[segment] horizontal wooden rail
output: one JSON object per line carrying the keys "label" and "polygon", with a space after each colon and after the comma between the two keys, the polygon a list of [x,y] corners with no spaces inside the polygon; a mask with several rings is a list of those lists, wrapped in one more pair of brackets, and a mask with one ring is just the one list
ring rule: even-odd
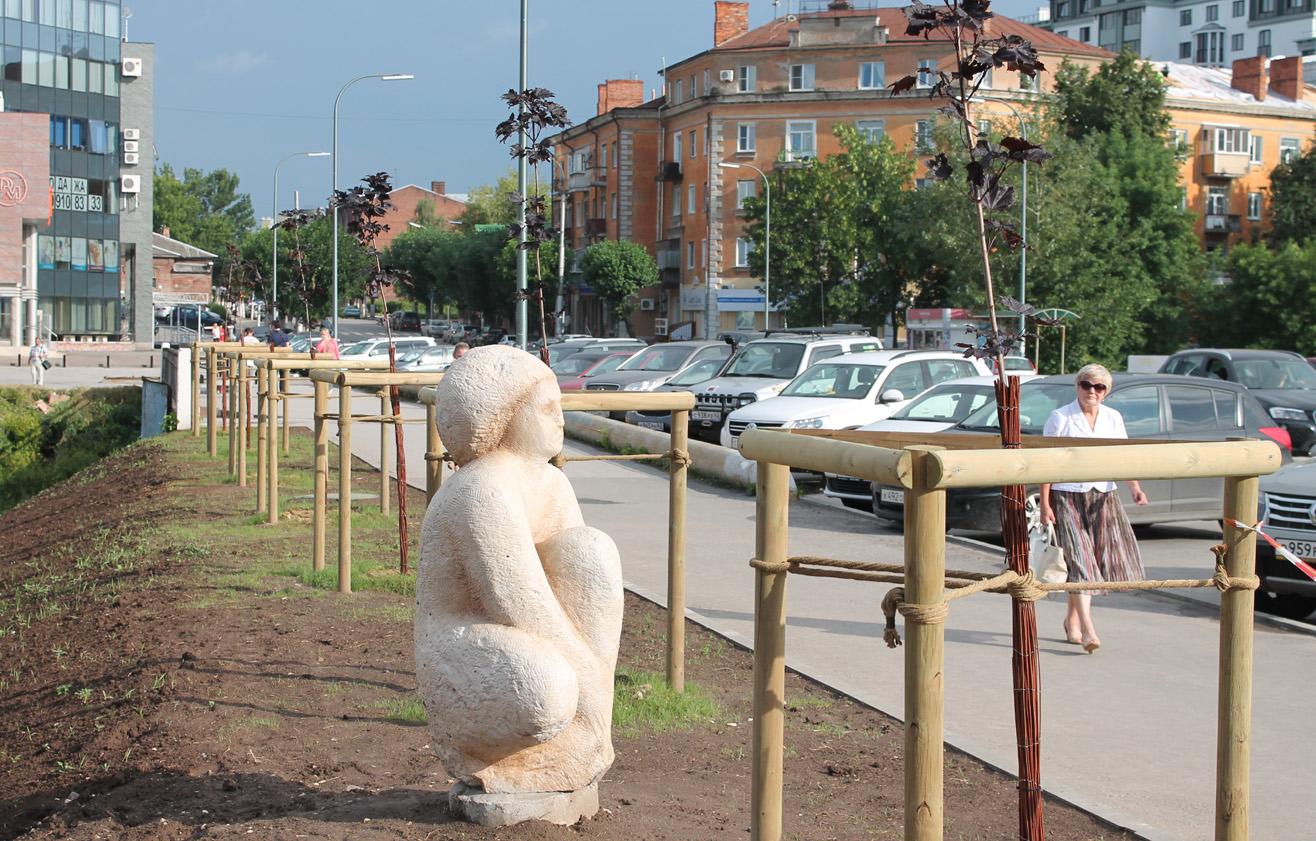
{"label": "horizontal wooden rail", "polygon": [[432,386],[440,380],[443,374],[436,372],[396,372],[310,370],[310,380],[318,382],[324,382],[337,387],[392,386],[413,385]]}
{"label": "horizontal wooden rail", "polygon": [[306,359],[286,359],[279,357],[269,357],[253,359],[256,367],[273,368],[277,370],[301,369],[314,370],[322,369],[341,370],[386,370],[389,364],[387,360],[337,360],[328,358]]}
{"label": "horizontal wooden rail", "polygon": [[692,392],[684,391],[662,392],[603,392],[581,391],[579,392],[564,392],[562,398],[562,411],[579,411],[668,410],[688,410],[694,407],[696,401]]}
{"label": "horizontal wooden rail", "polygon": [[911,488],[911,454],[902,450],[863,445],[817,437],[799,436],[777,430],[747,429],[739,437],[739,448],[742,455],[749,460],[779,464],[822,472],[837,473]]}

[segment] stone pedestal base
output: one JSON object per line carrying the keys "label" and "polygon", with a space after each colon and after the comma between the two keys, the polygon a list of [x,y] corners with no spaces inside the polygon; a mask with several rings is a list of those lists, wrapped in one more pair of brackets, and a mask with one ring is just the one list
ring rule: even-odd
{"label": "stone pedestal base", "polygon": [[533,792],[509,794],[491,794],[459,782],[449,791],[449,811],[453,816],[475,824],[491,827],[507,826],[531,820],[541,820],[560,825],[573,825],[580,819],[594,816],[599,810],[598,787],[597,782],[574,792]]}

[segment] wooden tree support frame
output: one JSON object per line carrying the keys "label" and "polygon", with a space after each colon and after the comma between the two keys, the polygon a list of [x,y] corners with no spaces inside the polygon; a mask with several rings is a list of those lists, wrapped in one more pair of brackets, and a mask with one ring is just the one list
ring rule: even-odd
{"label": "wooden tree support frame", "polygon": [[[758,462],[755,585],[754,711],[751,822],[751,841],[780,841],[782,834],[783,691],[786,614],[787,541],[790,467],[836,473],[903,487],[906,495],[905,558],[906,613],[905,680],[905,838],[909,841],[941,841],[943,835],[944,625],[927,615],[945,611],[945,492],[947,488],[1092,481],[1224,477],[1223,517],[1249,524],[1257,519],[1258,477],[1276,471],[1282,460],[1275,443],[1250,440],[1204,443],[1142,443],[1027,437],[1023,449],[1002,450],[996,436],[929,435],[907,436],[852,432],[791,433],[749,429],[739,437],[742,455]],[[1254,590],[1240,584],[1222,592],[1215,841],[1247,841],[1248,829]],[[1255,583],[1255,535],[1226,526],[1226,578]]]}
{"label": "wooden tree support frame", "polygon": [[204,367],[206,383],[207,429],[208,455],[212,458],[217,457],[218,409],[219,384],[221,377],[227,377],[229,373],[229,361],[223,354],[229,351],[236,351],[248,346],[235,342],[212,343],[192,343],[193,355],[192,380],[193,406],[193,435],[199,434],[199,402],[201,362],[200,358],[203,353],[205,357]]}
{"label": "wooden tree support frame", "polygon": [[[562,394],[562,411],[620,411],[639,410],[672,412],[668,451],[664,453],[623,456],[591,456],[588,460],[660,460],[665,458],[669,460],[667,606],[668,625],[667,630],[666,676],[669,686],[679,693],[684,691],[685,588],[687,483],[690,460],[688,452],[688,431],[689,413],[695,404],[692,392],[602,392],[582,391]],[[431,499],[442,483],[442,464],[447,458],[435,424],[435,388],[421,388],[418,399],[427,406],[427,496]],[[587,460],[560,455],[554,462],[562,466],[573,461]]]}

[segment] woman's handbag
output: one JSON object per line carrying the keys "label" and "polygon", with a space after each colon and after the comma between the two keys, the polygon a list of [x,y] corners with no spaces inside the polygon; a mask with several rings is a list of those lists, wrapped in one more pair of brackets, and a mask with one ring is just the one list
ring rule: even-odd
{"label": "woman's handbag", "polygon": [[46,359],[42,359],[41,362],[42,368],[48,370],[52,367],[51,363]]}
{"label": "woman's handbag", "polygon": [[1036,579],[1044,583],[1065,583],[1068,579],[1068,567],[1062,548],[1056,543],[1054,527],[1049,524],[1045,527],[1039,526],[1030,532],[1030,567]]}

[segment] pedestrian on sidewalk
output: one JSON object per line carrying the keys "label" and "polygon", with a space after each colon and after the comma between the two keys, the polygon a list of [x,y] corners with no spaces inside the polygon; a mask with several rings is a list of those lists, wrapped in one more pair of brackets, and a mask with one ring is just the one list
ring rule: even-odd
{"label": "pedestrian on sidewalk", "polygon": [[[1041,484],[1040,492],[1041,524],[1056,524],[1056,542],[1063,551],[1068,568],[1068,581],[1135,581],[1145,578],[1139,548],[1113,482]],[[1044,428],[1044,436],[1123,439],[1128,437],[1120,412],[1102,405],[1114,380],[1106,367],[1092,363],[1082,368],[1075,377],[1076,400],[1052,412]],[[1069,593],[1064,629],[1068,643],[1081,645],[1090,654],[1101,646],[1090,613],[1091,595],[1106,595],[1104,589]],[[1128,482],[1134,504],[1142,506],[1149,502],[1137,481]]]}
{"label": "pedestrian on sidewalk", "polygon": [[454,361],[462,357],[470,350],[470,346],[465,342],[458,342],[454,347],[453,357]]}
{"label": "pedestrian on sidewalk", "polygon": [[276,321],[271,323],[271,327],[268,338],[268,345],[270,349],[274,349],[288,346],[288,340],[286,335],[282,330],[279,322]]}
{"label": "pedestrian on sidewalk", "polygon": [[42,339],[38,337],[29,352],[29,363],[34,385],[44,386],[44,370],[49,367],[48,356],[48,348]]}
{"label": "pedestrian on sidewalk", "polygon": [[321,328],[320,333],[320,339],[315,348],[315,352],[317,356],[321,354],[330,354],[334,360],[340,359],[340,353],[338,344],[331,334],[328,328]]}

